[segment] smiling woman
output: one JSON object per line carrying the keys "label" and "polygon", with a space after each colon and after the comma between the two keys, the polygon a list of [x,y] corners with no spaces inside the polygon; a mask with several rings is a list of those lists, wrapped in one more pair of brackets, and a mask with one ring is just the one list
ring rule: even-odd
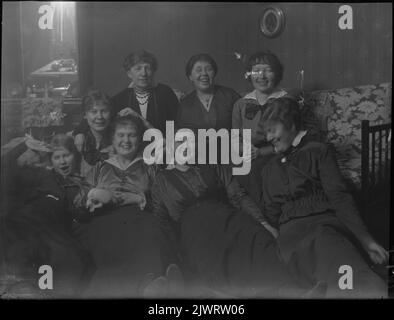
{"label": "smiling woman", "polygon": [[[123,67],[127,76],[131,81],[128,87],[117,94],[110,99],[113,113],[122,115],[132,113],[137,114],[147,121],[151,126],[165,132],[165,121],[170,120],[175,121],[178,110],[179,102],[177,97],[172,89],[165,84],[155,83],[155,73],[158,67],[158,63],[156,57],[151,53],[144,50],[129,54],[124,60]],[[76,137],[82,141],[89,130],[86,119],[84,119],[77,127],[74,131]]]}
{"label": "smiling woman", "polygon": [[144,285],[155,277],[164,274],[166,267],[176,260],[172,253],[171,235],[165,233],[156,217],[149,211],[150,189],[157,171],[157,166],[145,164],[141,155],[142,147],[143,121],[138,117],[129,115],[115,118],[111,128],[112,144],[115,152],[109,159],[99,162],[91,172],[88,179],[94,187],[87,195],[87,204],[93,214],[88,224],[79,224],[79,230],[85,244],[91,252],[97,264],[98,269],[87,292],[86,297],[124,298],[135,297],[142,297],[144,293]]}
{"label": "smiling woman", "polygon": [[83,99],[82,103],[84,111],[84,117],[88,125],[88,129],[83,139],[76,132],[72,132],[75,136],[75,144],[82,155],[81,169],[81,173],[83,176],[87,176],[94,165],[100,161],[109,158],[109,150],[108,148],[110,144],[109,125],[112,112],[108,98],[98,90],[92,88]]}
{"label": "smiling woman", "polygon": [[192,84],[195,90],[194,90],[182,99],[178,117],[178,126],[182,128],[199,129],[207,129],[211,128],[218,129],[224,128],[231,129],[231,117],[234,103],[240,96],[233,90],[229,88],[214,84],[214,80],[218,72],[218,68],[214,59],[208,54],[202,53],[192,56],[185,67],[186,75]]}

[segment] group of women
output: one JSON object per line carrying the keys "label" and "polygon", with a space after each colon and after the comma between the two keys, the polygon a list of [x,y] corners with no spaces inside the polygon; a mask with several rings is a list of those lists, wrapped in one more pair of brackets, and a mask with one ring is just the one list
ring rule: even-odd
{"label": "group of women", "polygon": [[[191,57],[186,66],[186,75],[195,88],[179,102],[171,87],[155,83],[154,76],[159,64],[151,53],[142,50],[125,58],[124,68],[131,81],[129,87],[110,99],[97,90],[91,90],[83,99],[84,119],[71,135],[60,134],[53,137],[47,152],[53,169],[21,168],[14,180],[17,189],[22,184],[28,191],[20,208],[8,214],[6,228],[7,264],[13,272],[31,284],[39,278],[37,267],[44,264],[53,267],[53,294],[58,297],[243,297],[266,298],[383,297],[387,295],[386,282],[372,271],[369,263],[386,263],[389,254],[369,234],[343,181],[332,152],[318,137],[316,123],[307,121],[296,99],[279,87],[284,68],[275,54],[260,51],[249,58],[246,71],[254,90],[243,97],[229,88],[214,83],[219,67],[209,54],[199,54]],[[165,132],[166,120],[173,120],[178,128],[201,129],[252,129],[252,170],[247,176],[232,176],[231,165],[210,164],[202,165],[178,164],[163,166],[145,164],[142,155],[144,144],[142,138],[145,128],[153,127]],[[351,291],[340,285],[340,266],[351,266],[353,273]]]}

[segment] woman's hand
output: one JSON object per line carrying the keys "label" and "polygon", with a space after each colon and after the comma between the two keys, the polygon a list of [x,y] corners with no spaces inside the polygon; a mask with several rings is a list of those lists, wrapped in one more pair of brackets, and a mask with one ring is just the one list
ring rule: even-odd
{"label": "woman's hand", "polygon": [[85,139],[85,135],[81,133],[79,134],[77,134],[74,138],[74,143],[76,147],[79,152],[82,152],[83,147]]}
{"label": "woman's hand", "polygon": [[279,235],[279,234],[278,230],[270,225],[269,223],[265,222],[261,222],[261,225],[272,234],[275,239],[277,239]]}
{"label": "woman's hand", "polygon": [[120,203],[122,205],[133,204],[137,204],[142,211],[145,208],[146,204],[146,198],[144,194],[143,193],[139,194],[129,192],[115,191],[114,195]]}
{"label": "woman's hand", "polygon": [[118,112],[119,117],[120,116],[124,116],[131,115],[140,118],[143,122],[146,128],[153,128],[152,124],[149,122],[143,117],[138,113],[129,107],[127,107]]}
{"label": "woman's hand", "polygon": [[125,108],[120,111],[119,111],[118,115],[123,117],[124,116],[130,115],[137,116],[139,117],[140,115],[135,111],[129,107],[127,107]]}
{"label": "woman's hand", "polygon": [[86,208],[88,208],[90,212],[92,212],[96,209],[101,207],[105,204],[108,204],[112,199],[112,193],[108,190],[96,188],[92,188],[88,193],[87,197]]}
{"label": "woman's hand", "polygon": [[389,254],[388,251],[381,246],[376,242],[376,241],[372,240],[365,244],[364,246],[371,260],[376,264],[383,264],[387,263],[389,258]]}

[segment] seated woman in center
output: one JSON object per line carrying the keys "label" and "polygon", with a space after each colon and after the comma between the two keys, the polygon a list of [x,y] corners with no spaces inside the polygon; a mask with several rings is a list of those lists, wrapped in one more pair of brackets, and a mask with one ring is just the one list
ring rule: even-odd
{"label": "seated woman in center", "polygon": [[[152,202],[154,211],[166,225],[172,225],[177,238],[186,283],[190,291],[186,293],[192,296],[213,297],[258,297],[262,298],[283,297],[299,297],[306,293],[305,289],[301,289],[293,280],[278,257],[275,239],[276,231],[266,221],[260,210],[239,185],[232,175],[231,167],[222,165],[187,165],[188,159],[193,159],[193,154],[182,153],[181,146],[176,146],[175,163],[157,174],[152,190]],[[192,142],[188,139],[189,150],[193,150]]]}
{"label": "seated woman in center", "polygon": [[155,277],[160,276],[165,272],[165,268],[175,259],[172,255],[171,235],[167,235],[163,232],[158,220],[149,210],[145,210],[146,203],[149,202],[149,192],[157,171],[155,166],[146,165],[142,157],[142,138],[144,127],[141,119],[134,116],[130,115],[116,118],[112,125],[112,144],[115,152],[113,156],[97,164],[87,179],[95,188],[91,189],[87,195],[87,205],[94,214],[88,223],[80,224],[79,233],[82,240],[91,252],[97,266],[97,271],[86,294],[87,297],[118,297],[122,298],[142,296],[145,283]]}
{"label": "seated woman in center", "polygon": [[[380,265],[388,260],[388,252],[372,238],[359,215],[354,202],[346,187],[333,153],[326,144],[313,141],[303,126],[298,105],[293,99],[279,98],[268,103],[262,119],[268,140],[273,144],[276,154],[265,166],[262,173],[263,194],[265,207],[265,214],[270,224],[279,229],[278,242],[282,257],[294,274],[312,284],[323,280],[327,285],[327,298],[380,298],[387,296],[387,287],[382,279],[373,272],[367,263],[368,259]],[[352,274],[348,271],[341,271],[342,266],[350,266]],[[341,288],[341,280],[344,276],[342,285],[352,290]],[[367,260],[362,256],[367,254]]]}

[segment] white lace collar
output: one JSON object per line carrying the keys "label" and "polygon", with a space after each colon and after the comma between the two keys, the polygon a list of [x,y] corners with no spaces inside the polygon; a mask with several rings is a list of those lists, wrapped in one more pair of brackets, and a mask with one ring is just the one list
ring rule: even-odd
{"label": "white lace collar", "polygon": [[[276,91],[271,94],[267,97],[266,101],[271,98],[279,98],[287,94],[287,92],[282,89],[278,90],[280,91]],[[245,95],[244,98],[245,99],[250,99],[258,101],[256,93],[257,90],[256,89],[251,92]]]}
{"label": "white lace collar", "polygon": [[307,131],[303,130],[304,131],[299,131],[299,132],[295,138],[294,139],[292,143],[293,148],[294,147],[298,146],[304,136],[306,135]]}

